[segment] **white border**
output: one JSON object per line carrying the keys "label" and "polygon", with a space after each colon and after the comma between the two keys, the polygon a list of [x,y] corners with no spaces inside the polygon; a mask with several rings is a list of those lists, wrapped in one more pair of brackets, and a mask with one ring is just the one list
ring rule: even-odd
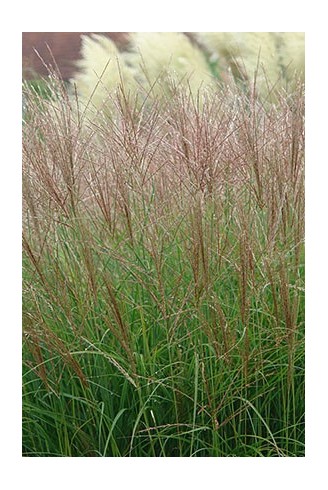
{"label": "white border", "polygon": [[[138,488],[162,488],[181,489],[217,487],[234,489],[309,488],[324,480],[327,431],[325,393],[327,382],[326,364],[327,346],[327,280],[326,197],[328,193],[327,164],[327,79],[325,66],[327,59],[324,49],[327,44],[324,21],[326,16],[321,6],[325,2],[313,1],[308,5],[298,1],[234,1],[221,5],[216,1],[193,2],[173,0],[158,2],[141,0],[117,2],[101,1],[83,2],[60,0],[54,2],[10,2],[3,16],[5,27],[1,34],[1,45],[6,55],[2,62],[1,91],[4,108],[2,115],[2,135],[6,135],[2,144],[1,213],[2,232],[1,245],[2,354],[1,419],[4,435],[1,440],[2,478],[7,488],[41,489]],[[307,48],[306,71],[307,168],[306,177],[307,205],[306,218],[307,296],[306,300],[307,316],[307,399],[306,458],[234,458],[201,458],[192,460],[187,458],[115,458],[21,458],[21,408],[20,350],[21,300],[20,217],[21,213],[20,172],[21,153],[20,146],[20,130],[21,32],[41,32],[108,31],[126,32],[135,31],[305,31]]]}

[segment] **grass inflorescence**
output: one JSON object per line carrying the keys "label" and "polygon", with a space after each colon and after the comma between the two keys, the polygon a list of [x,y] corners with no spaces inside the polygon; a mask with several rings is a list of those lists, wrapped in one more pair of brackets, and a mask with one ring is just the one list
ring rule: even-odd
{"label": "grass inflorescence", "polygon": [[23,456],[200,456],[304,456],[304,106],[303,83],[299,83],[291,94],[281,89],[272,104],[250,86],[248,92],[236,84],[199,91],[198,96],[173,85],[169,95],[153,96],[151,89],[142,104],[123,89],[109,95],[111,112],[100,110],[89,120],[76,97],[67,95],[65,86],[53,74],[45,99],[32,88],[25,87],[26,110],[23,130]]}

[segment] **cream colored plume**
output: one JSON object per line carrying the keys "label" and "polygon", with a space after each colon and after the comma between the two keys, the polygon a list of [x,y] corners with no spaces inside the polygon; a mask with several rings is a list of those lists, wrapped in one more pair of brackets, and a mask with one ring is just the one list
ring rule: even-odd
{"label": "cream colored plume", "polygon": [[213,81],[206,58],[200,49],[193,44],[187,36],[182,33],[174,32],[149,32],[143,33],[139,32],[130,34],[131,43],[128,52],[124,53],[124,58],[129,65],[133,67],[135,76],[140,82],[146,86],[150,87],[156,81],[160,82],[153,87],[161,90],[165,84],[169,79],[176,83],[182,82],[189,85],[193,93],[197,93],[199,88],[211,85]]}
{"label": "cream colored plume", "polygon": [[293,88],[293,83],[297,76],[304,76],[304,33],[244,32],[214,32],[192,33],[196,43],[183,33],[171,32],[148,32],[144,33],[131,33],[129,48],[120,53],[114,43],[106,36],[94,34],[82,36],[81,60],[77,64],[78,71],[72,81],[76,87],[80,102],[91,109],[102,109],[106,100],[107,108],[111,106],[108,97],[116,92],[117,88],[123,85],[126,92],[133,96],[148,92],[152,88],[152,95],[168,94],[172,86],[180,84],[195,95],[200,88],[213,88],[217,82],[212,73],[212,68],[223,82],[231,81],[231,74],[237,79],[252,82],[256,72],[256,85],[259,92],[266,94],[268,86]]}
{"label": "cream colored plume", "polygon": [[82,40],[81,58],[77,65],[78,70],[75,77],[70,81],[75,85],[80,101],[91,108],[100,109],[113,91],[123,84],[125,91],[135,88],[135,82],[131,71],[125,64],[115,44],[107,37],[101,35],[93,34],[91,36],[83,35]]}
{"label": "cream colored plume", "polygon": [[305,36],[303,32],[287,32],[283,33],[275,33],[277,40],[279,52],[281,57],[281,61],[287,80],[292,80],[297,72],[299,74],[304,78],[305,74]]}
{"label": "cream colored plume", "polygon": [[234,76],[246,80],[253,80],[256,72],[257,76],[257,85],[260,90],[264,90],[268,82],[272,85],[278,83],[284,84],[285,80],[289,80],[296,74],[300,75],[304,74],[304,33],[247,32],[203,32],[205,33],[194,33],[197,40],[217,61],[219,73],[224,80],[227,68],[231,70]]}

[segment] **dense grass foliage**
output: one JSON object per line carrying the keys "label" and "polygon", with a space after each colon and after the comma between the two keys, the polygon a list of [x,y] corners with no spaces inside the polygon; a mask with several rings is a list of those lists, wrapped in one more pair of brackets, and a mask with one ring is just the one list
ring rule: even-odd
{"label": "dense grass foliage", "polygon": [[275,456],[304,456],[304,105],[303,86],[300,82],[293,93],[276,92],[274,104],[257,95],[253,85],[247,91],[233,84],[200,91],[197,97],[173,85],[170,96],[147,96],[141,105],[122,88],[110,96],[112,113],[101,109],[91,121],[79,107],[78,100],[68,96],[62,83],[53,76],[49,85],[53,95],[45,100],[29,87],[25,89],[26,110],[23,131],[23,456]]}

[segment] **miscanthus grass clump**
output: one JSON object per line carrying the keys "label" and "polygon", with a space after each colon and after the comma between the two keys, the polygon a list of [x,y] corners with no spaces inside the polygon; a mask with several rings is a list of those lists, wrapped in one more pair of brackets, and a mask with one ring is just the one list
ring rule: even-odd
{"label": "miscanthus grass clump", "polygon": [[49,79],[52,96],[44,99],[31,89],[25,88],[26,111],[23,126],[23,456],[182,456],[250,456],[277,457],[304,456],[304,98],[302,82],[296,83],[294,92],[277,91],[274,105],[262,100],[251,83],[248,92],[233,83],[213,89],[204,87],[196,94],[171,80],[170,97],[149,91],[146,104],[135,100],[121,84],[110,96],[111,112],[99,110],[96,118],[89,119],[78,98],[68,96],[63,84],[53,76]]}

